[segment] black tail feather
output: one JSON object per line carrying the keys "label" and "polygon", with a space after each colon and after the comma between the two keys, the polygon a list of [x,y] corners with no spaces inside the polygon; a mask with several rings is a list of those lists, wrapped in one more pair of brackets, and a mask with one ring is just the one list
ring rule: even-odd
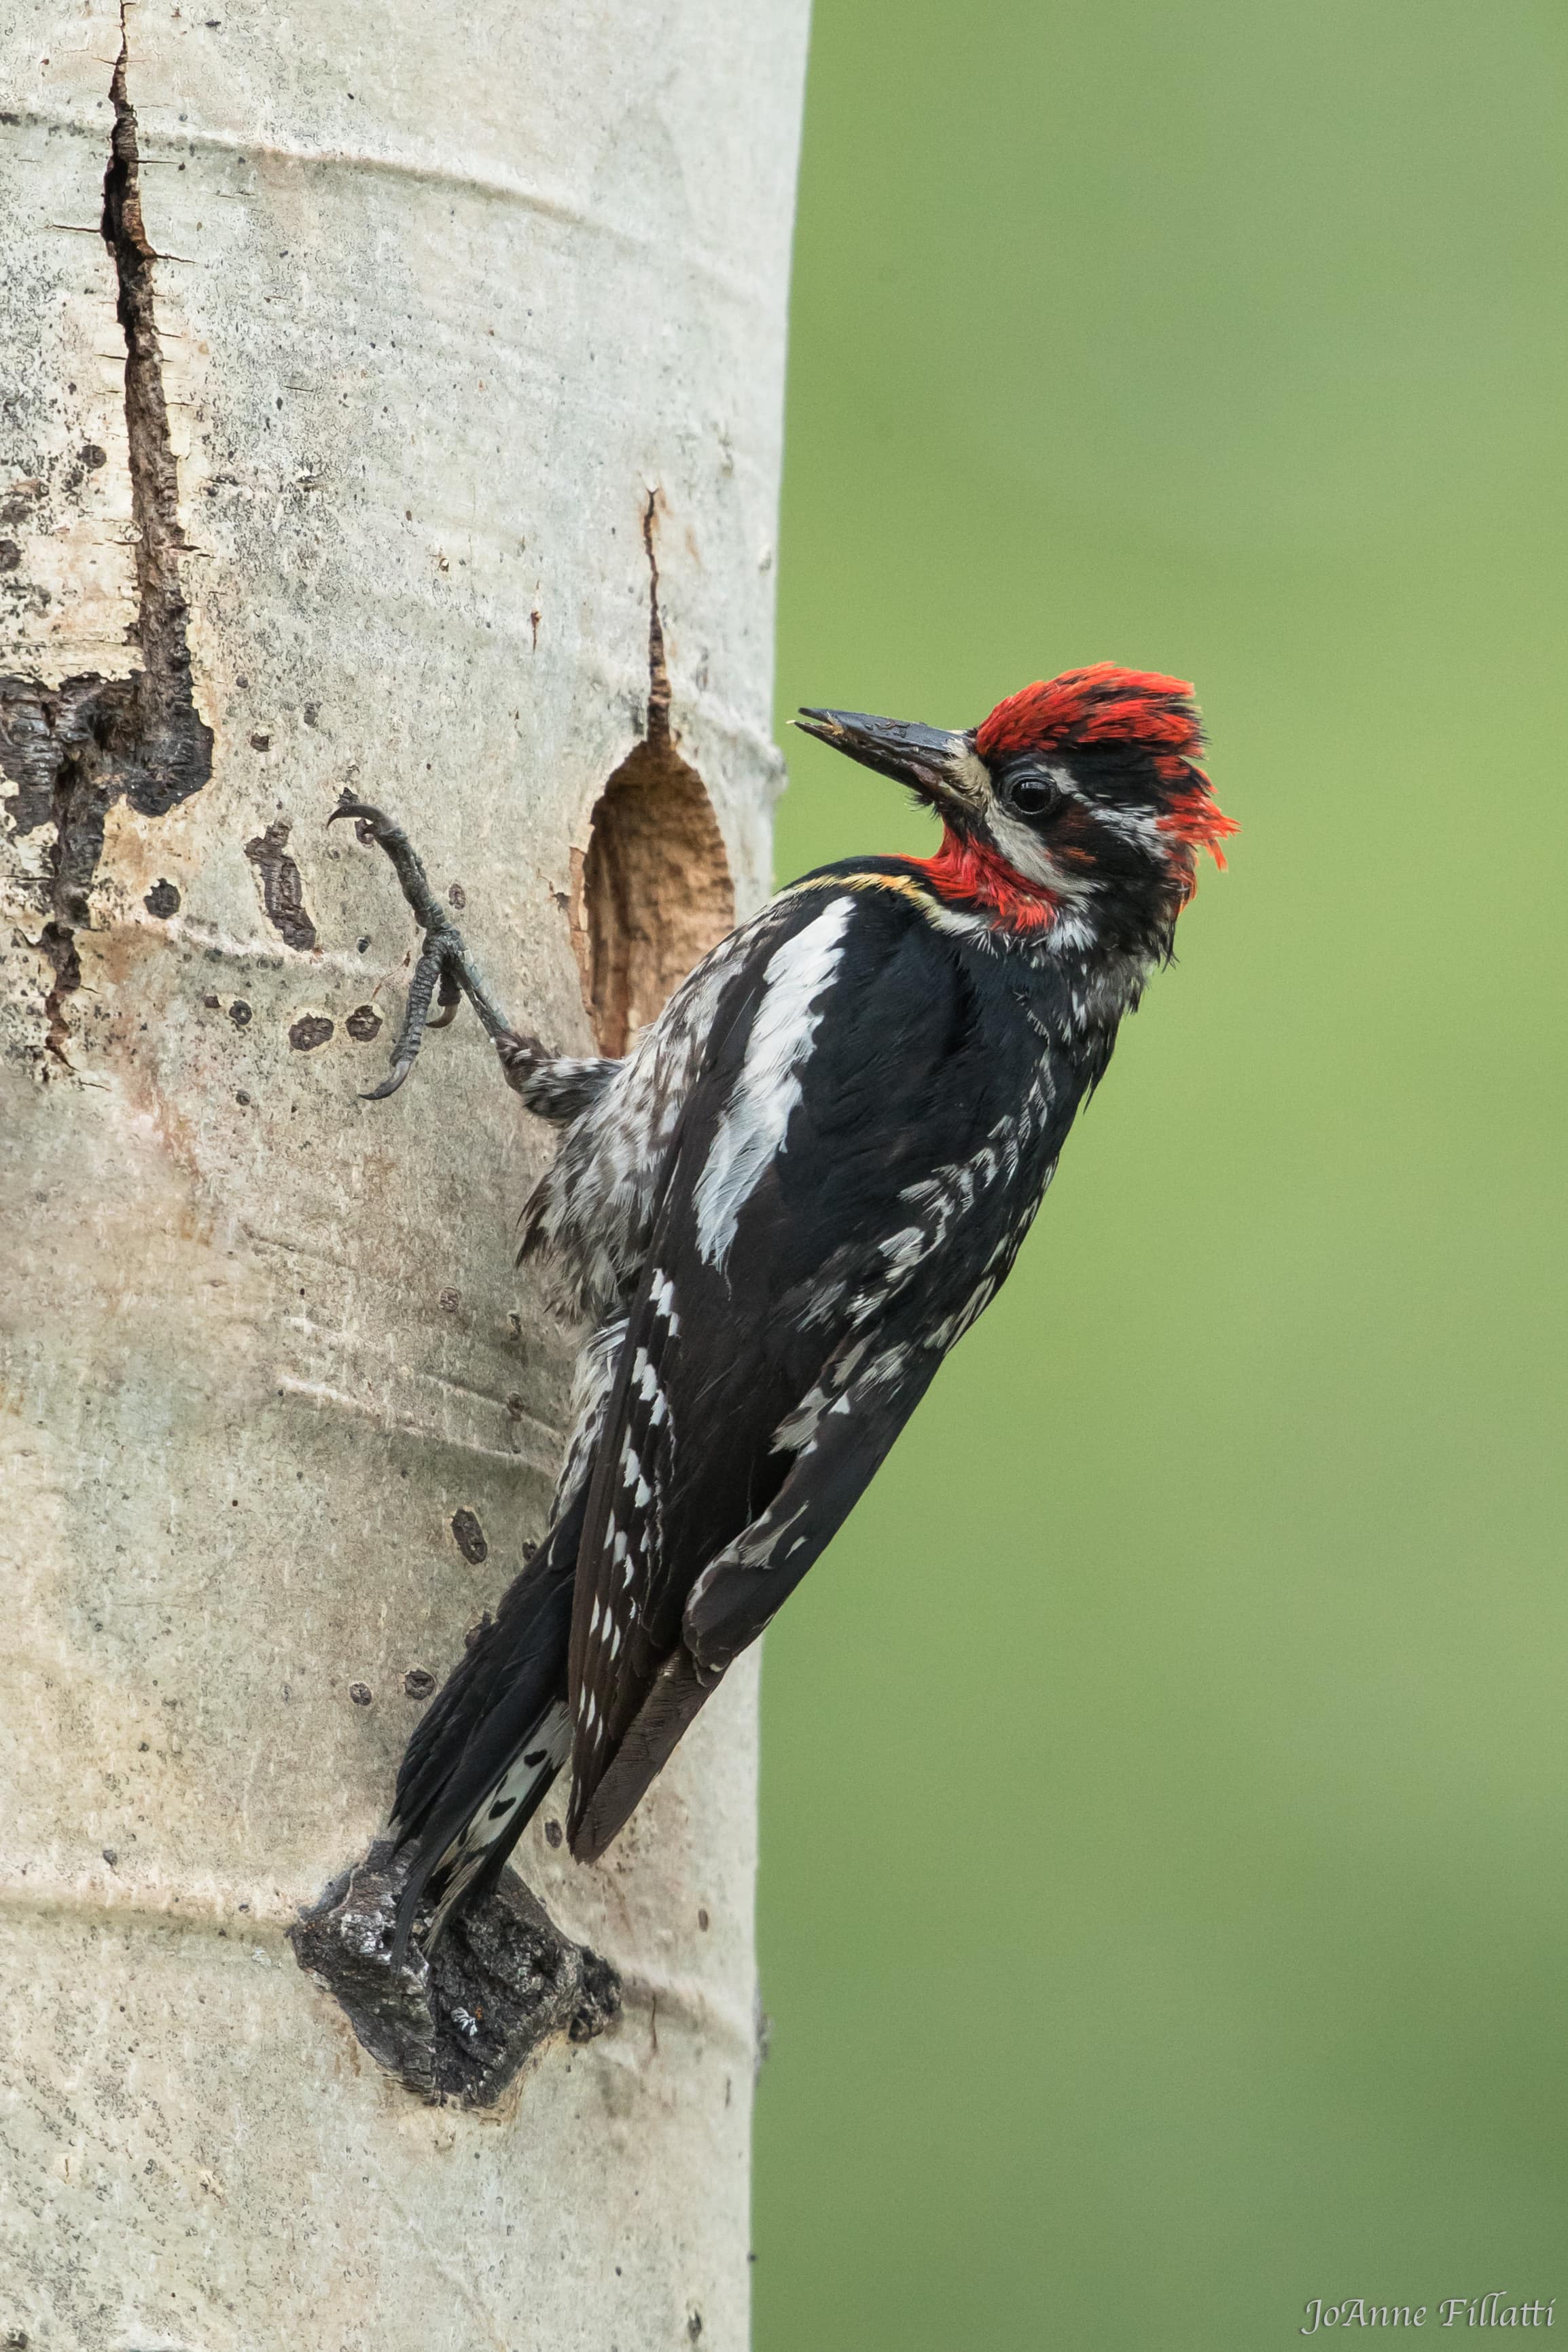
{"label": "black tail feather", "polygon": [[[408,1874],[398,1907],[395,1952],[403,1956],[417,1914],[445,1895],[442,1867],[452,1845],[510,1765],[566,1697],[568,1645],[576,1551],[582,1516],[580,1507],[565,1515],[502,1598],[496,1614],[453,1671],[409,1741],[397,1778],[392,1827],[398,1853],[411,1855]],[[484,1846],[482,1861],[455,1895],[456,1905],[465,1905],[495,1882],[509,1854],[556,1775],[551,1767]]]}

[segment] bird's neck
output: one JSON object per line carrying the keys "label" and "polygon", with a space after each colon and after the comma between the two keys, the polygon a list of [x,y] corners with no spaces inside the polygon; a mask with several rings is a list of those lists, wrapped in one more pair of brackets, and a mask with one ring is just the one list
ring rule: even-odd
{"label": "bird's neck", "polygon": [[1110,893],[1097,885],[1049,884],[1022,873],[985,841],[945,828],[942,846],[934,857],[908,862],[944,904],[986,928],[991,935],[1036,960],[1091,971],[1100,967],[1112,992],[1126,985],[1128,973],[1139,974],[1133,996],[1152,968],[1171,959],[1176,918],[1191,894],[1190,879],[1173,872],[1168,887],[1142,893]]}
{"label": "bird's neck", "polygon": [[942,846],[933,858],[910,860],[911,869],[922,875],[942,900],[987,914],[994,927],[1027,940],[1042,938],[1060,920],[1062,899],[1044,886],[1023,876],[994,850],[974,838],[944,827]]}

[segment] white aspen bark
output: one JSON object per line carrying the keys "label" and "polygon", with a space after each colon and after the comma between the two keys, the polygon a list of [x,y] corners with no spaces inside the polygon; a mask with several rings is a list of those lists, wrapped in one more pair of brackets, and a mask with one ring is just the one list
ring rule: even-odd
{"label": "white aspen bark", "polygon": [[805,0],[477,0],[463,8],[344,0],[306,13],[157,0],[12,0],[0,42],[0,2343],[55,2352],[555,2352],[745,2345],[752,2030],[755,1675],[737,1668],[603,1864],[571,1864],[548,1801],[515,1860],[552,1916],[621,1972],[625,2007],[598,2040],[547,2044],[496,2109],[423,2103],[377,2065],[285,1939],[291,1920],[374,1836],[420,1703],[540,1532],[560,1454],[572,1345],[511,1265],[512,1217],[552,1144],[511,1097],[468,1009],[386,1103],[358,1099],[384,1074],[416,935],[385,859],[324,821],[345,783],[403,820],[510,1017],[565,1052],[625,1042],[693,956],[767,887],[772,606],[786,276]]}

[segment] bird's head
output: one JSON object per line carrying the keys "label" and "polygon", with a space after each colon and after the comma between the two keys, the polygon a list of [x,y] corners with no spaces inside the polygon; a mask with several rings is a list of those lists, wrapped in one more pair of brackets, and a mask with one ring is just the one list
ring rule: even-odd
{"label": "bird's head", "polygon": [[943,850],[923,868],[943,897],[987,911],[1000,927],[1125,947],[1167,947],[1173,921],[1195,887],[1197,851],[1206,848],[1222,866],[1221,841],[1237,828],[1215,803],[1203,766],[1201,722],[1190,686],[1179,679],[1100,664],[1026,687],[1002,702],[973,730],[952,731],[839,710],[805,709],[798,723],[808,732],[909,787],[944,820]]}

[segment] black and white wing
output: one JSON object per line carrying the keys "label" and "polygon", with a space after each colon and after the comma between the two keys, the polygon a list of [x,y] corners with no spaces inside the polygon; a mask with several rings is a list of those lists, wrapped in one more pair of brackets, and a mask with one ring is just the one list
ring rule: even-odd
{"label": "black and white wing", "polygon": [[573,1851],[590,1859],[611,1841],[727,1666],[756,1637],[839,1527],[920,1398],[947,1348],[981,1310],[1006,1272],[1058,1151],[1070,1105],[1057,1106],[1040,1036],[975,980],[910,891],[826,876],[803,890],[730,981],[669,1150],[587,1496],[573,1601],[569,1695],[574,1746]]}

